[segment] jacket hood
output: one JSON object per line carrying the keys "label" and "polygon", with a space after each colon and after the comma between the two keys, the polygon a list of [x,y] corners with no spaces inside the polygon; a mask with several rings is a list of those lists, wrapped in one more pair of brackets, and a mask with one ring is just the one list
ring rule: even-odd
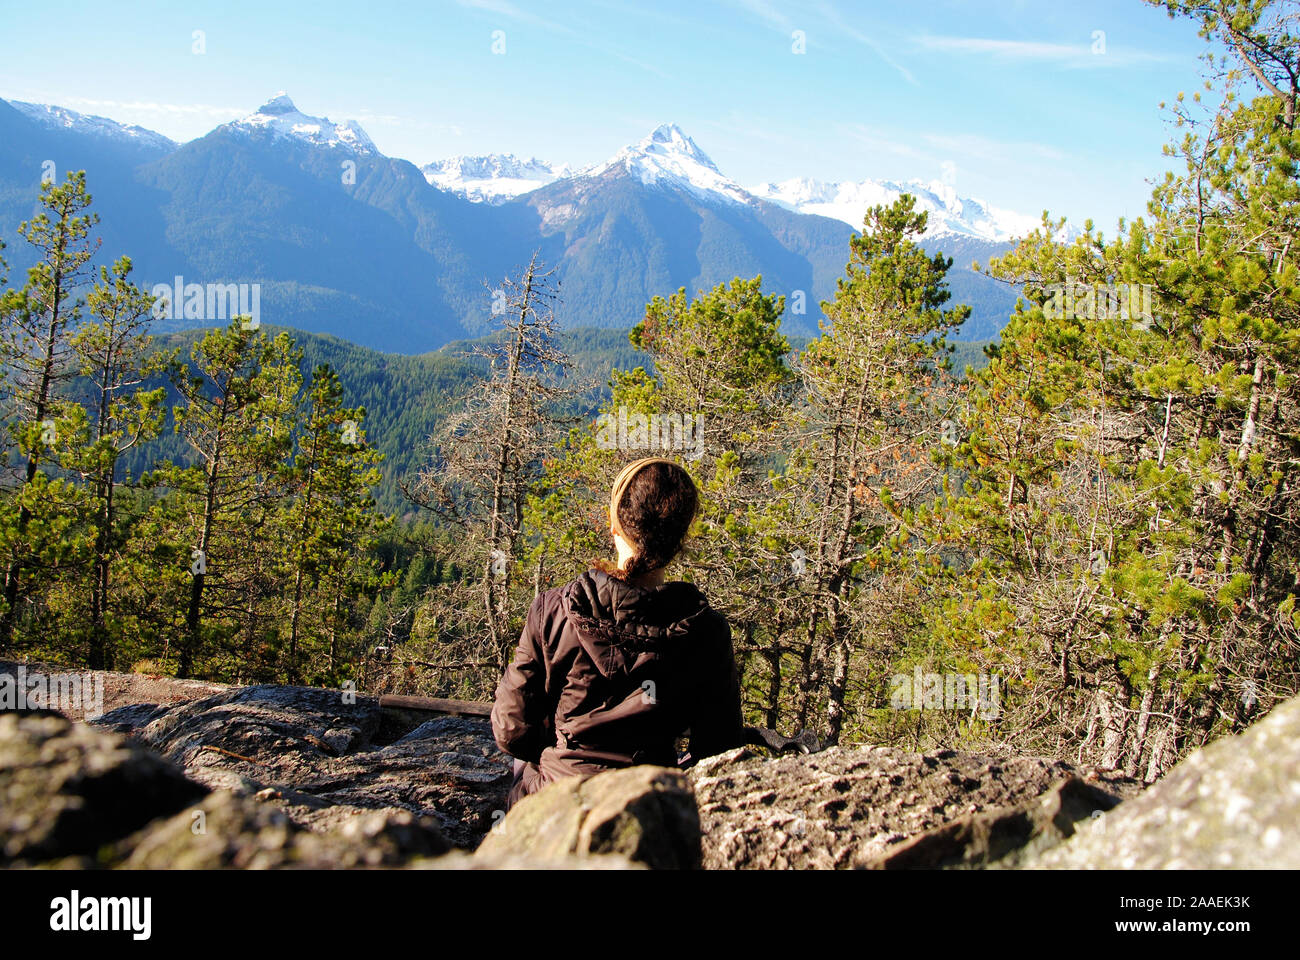
{"label": "jacket hood", "polygon": [[665,654],[696,630],[712,612],[704,596],[693,584],[674,580],[648,589],[632,585],[593,568],[565,587],[562,597],[562,609],[576,630],[581,644],[604,677],[630,671],[641,657]]}

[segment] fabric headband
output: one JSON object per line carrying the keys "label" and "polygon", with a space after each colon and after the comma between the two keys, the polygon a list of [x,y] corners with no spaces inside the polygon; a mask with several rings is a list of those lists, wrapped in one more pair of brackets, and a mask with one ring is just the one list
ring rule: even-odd
{"label": "fabric headband", "polygon": [[673,460],[660,457],[650,457],[637,460],[625,465],[615,479],[611,495],[610,508],[612,520],[617,521],[618,517],[618,506],[628,486],[635,475],[646,466],[657,463],[663,463],[678,466]]}

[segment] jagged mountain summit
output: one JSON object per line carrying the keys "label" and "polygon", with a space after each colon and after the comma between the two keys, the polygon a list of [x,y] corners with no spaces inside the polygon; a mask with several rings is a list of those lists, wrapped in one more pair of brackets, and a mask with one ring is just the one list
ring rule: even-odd
{"label": "jagged mountain summit", "polygon": [[260,107],[256,112],[236,121],[223,125],[224,129],[256,136],[268,136],[274,140],[284,138],[295,139],[326,148],[341,148],[359,155],[376,155],[380,152],[359,124],[351,119],[336,123],[326,118],[310,116],[302,113],[282,90]]}
{"label": "jagged mountain summit", "polygon": [[121,123],[102,116],[82,114],[64,107],[18,101],[7,101],[18,111],[45,127],[115,140],[153,149],[159,152],[169,152],[177,147],[176,143],[165,136],[138,125]]}
{"label": "jagged mountain summit", "polygon": [[[723,174],[714,162],[677,123],[664,123],[639,142],[629,145],[604,162],[581,167],[512,154],[460,155],[426,164],[420,171],[431,186],[474,202],[499,205],[560,181],[628,175],[647,186],[680,188],[703,200],[751,205],[759,199],[793,212],[829,217],[860,230],[866,209],[877,204],[890,204],[904,191],[916,197],[918,207],[929,212],[928,238],[949,236],[1002,244],[1023,236],[1039,226],[1040,216],[1009,211],[957,193],[953,186],[941,181],[864,179],[860,181],[829,182],[805,177],[762,183],[748,189]],[[291,139],[322,147],[343,149],[360,156],[383,156],[356,120],[335,121],[302,113],[282,90],[251,114],[218,128],[248,135]],[[11,105],[42,126],[113,140],[163,154],[176,150],[177,143],[151,130],[98,116],[88,116],[60,106],[11,101]],[[1078,235],[1077,228],[1069,227],[1066,236]]]}
{"label": "jagged mountain summit", "polygon": [[646,186],[679,188],[704,201],[751,205],[761,199],[793,212],[829,217],[861,231],[865,212],[873,205],[889,205],[905,192],[915,196],[918,207],[930,213],[926,238],[949,236],[1001,244],[1026,235],[1039,226],[1040,217],[994,207],[979,199],[960,196],[949,183],[916,179],[901,181],[866,179],[854,182],[827,182],[809,178],[763,183],[749,190],[722,173],[714,161],[675,123],[664,123],[640,141],[626,147],[604,162],[577,169],[534,159],[522,160],[511,154],[451,158],[426,165],[422,171],[432,185],[472,200],[500,203],[563,180],[594,180],[611,176],[629,176]]}
{"label": "jagged mountain summit", "polygon": [[501,203],[572,175],[573,169],[565,164],[554,164],[532,157],[525,159],[508,153],[477,156],[457,156],[427,164],[421,170],[427,181],[435,187],[458,195],[474,202]]}
{"label": "jagged mountain summit", "polygon": [[457,156],[428,164],[421,169],[430,184],[474,201],[501,203],[559,181],[627,175],[648,186],[678,186],[703,199],[723,199],[730,202],[748,203],[754,200],[739,184],[723,175],[708,155],[676,124],[666,122],[637,143],[629,145],[606,161],[578,168],[531,158],[522,159],[510,153],[479,156]]}
{"label": "jagged mountain summit", "polygon": [[645,185],[680,187],[704,198],[718,197],[737,203],[750,203],[753,198],[744,188],[721,173],[710,157],[675,123],[664,123],[637,143],[626,147],[608,161],[578,172],[579,177],[598,177],[613,172],[631,175]]}
{"label": "jagged mountain summit", "polygon": [[956,235],[998,243],[1007,242],[1031,232],[1040,225],[1040,218],[992,207],[980,200],[961,197],[951,185],[940,181],[907,180],[902,182],[869,179],[857,182],[825,182],[807,178],[796,178],[777,183],[763,183],[752,189],[753,194],[796,212],[833,217],[861,231],[865,213],[871,206],[892,204],[904,192],[916,197],[917,207],[929,213],[926,236]]}
{"label": "jagged mountain summit", "polygon": [[[624,328],[640,320],[650,298],[679,289],[704,290],[735,277],[763,275],[765,288],[816,306],[834,294],[861,211],[839,219],[760,197],[731,180],[680,126],[667,122],[603,162],[576,169],[525,154],[453,158],[424,168],[383,154],[355,121],[337,122],[304,114],[286,94],[278,94],[256,111],[178,146],[146,149],[117,133],[55,129],[0,101],[0,237],[30,215],[30,171],[48,159],[60,170],[85,169],[104,208],[109,250],[132,256],[142,283],[169,282],[179,274],[199,282],[256,282],[268,317],[283,325],[338,336],[378,350],[419,353],[481,332],[490,319],[482,292],[483,278],[507,275],[534,251],[558,267],[566,295],[556,317],[562,325]],[[959,339],[984,340],[996,336],[1014,305],[1014,292],[966,267],[1000,253],[1000,245],[971,229],[944,234],[934,247],[955,259],[949,280],[954,299],[974,307]],[[817,306],[785,317],[792,333],[816,333]],[[932,205],[955,211],[958,200],[936,194]],[[340,176],[341,158],[359,160],[350,178]]]}

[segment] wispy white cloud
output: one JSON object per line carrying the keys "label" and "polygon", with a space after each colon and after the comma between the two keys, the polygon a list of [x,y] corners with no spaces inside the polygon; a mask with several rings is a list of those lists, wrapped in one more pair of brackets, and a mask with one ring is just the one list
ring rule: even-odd
{"label": "wispy white cloud", "polygon": [[591,49],[606,53],[621,61],[665,79],[672,79],[669,75],[652,64],[620,52],[607,42],[600,42],[585,32],[576,30],[567,24],[540,16],[506,0],[455,0],[461,7],[482,11],[561,34]]}
{"label": "wispy white cloud", "polygon": [[657,25],[671,24],[691,30],[701,29],[700,19],[677,14],[661,6],[649,5],[643,2],[615,0],[587,0],[591,6],[620,16],[629,17],[652,21]]}
{"label": "wispy white cloud", "polygon": [[950,154],[998,162],[1008,161],[1028,155],[1051,161],[1066,160],[1066,153],[1051,145],[1030,141],[1007,141],[976,134],[924,133],[920,138],[931,146]]}
{"label": "wispy white cloud", "polygon": [[741,9],[768,25],[785,32],[790,32],[793,28],[792,22],[768,0],[728,0],[732,5]]}
{"label": "wispy white cloud", "polygon": [[842,134],[855,143],[870,155],[888,154],[915,160],[934,162],[935,158],[931,153],[919,149],[912,143],[880,130],[864,124],[842,124],[839,128]]}
{"label": "wispy white cloud", "polygon": [[1167,54],[1127,48],[1116,48],[1107,44],[1104,34],[1087,43],[1071,44],[1040,41],[1028,41],[978,37],[922,35],[913,36],[914,43],[927,50],[990,57],[1004,61],[1051,62],[1070,68],[1106,69],[1144,63],[1161,63],[1172,62],[1178,58]]}
{"label": "wispy white cloud", "polygon": [[993,39],[989,38],[919,35],[915,39],[923,48],[944,51],[989,54],[1004,58],[1025,59],[1061,59],[1089,52],[1087,46],[1040,42]]}
{"label": "wispy white cloud", "polygon": [[769,118],[732,110],[714,119],[706,119],[703,125],[729,135],[742,141],[753,140],[765,143],[787,145],[800,140],[798,136],[793,136],[785,130],[781,124]]}
{"label": "wispy white cloud", "polygon": [[249,113],[248,108],[228,107],[205,104],[182,104],[153,101],[124,101],[62,96],[43,97],[41,102],[48,102],[80,111],[110,110],[152,115],[162,117],[192,117],[228,120],[244,116]]}
{"label": "wispy white cloud", "polygon": [[423,130],[439,134],[459,137],[463,135],[463,130],[459,125],[434,123],[429,121],[389,114],[380,114],[367,111],[352,114],[349,118],[357,121],[366,127],[388,127]]}
{"label": "wispy white cloud", "polygon": [[916,86],[920,85],[910,70],[891,56],[877,39],[855,26],[847,22],[830,3],[820,3],[818,9],[824,19],[828,22],[840,33],[871,49],[880,59],[894,69],[910,84]]}
{"label": "wispy white cloud", "polygon": [[672,75],[664,71],[653,65],[632,57],[626,55],[614,50],[608,50],[606,51],[621,61],[630,64],[655,75],[662,79],[666,80],[675,79]]}
{"label": "wispy white cloud", "polygon": [[804,29],[807,43],[812,48],[817,37],[816,20],[832,28],[837,36],[844,36],[867,47],[881,60],[897,72],[910,84],[919,86],[917,79],[909,69],[893,57],[878,39],[846,20],[831,3],[822,1],[810,8],[811,12],[802,20],[793,19],[768,0],[727,0],[729,5],[745,12],[764,25],[789,36],[797,29]]}
{"label": "wispy white cloud", "polygon": [[572,28],[563,23],[542,17],[528,10],[523,9],[508,0],[457,0],[458,5],[465,8],[478,10],[521,22],[537,25],[559,32],[570,34],[575,32]]}
{"label": "wispy white cloud", "polygon": [[901,134],[858,123],[839,125],[840,135],[871,156],[888,155],[942,169],[946,163],[956,167],[965,166],[974,160],[1008,169],[1024,169],[1027,163],[1038,162],[1053,165],[1067,159],[1067,154],[1057,147],[1035,141],[1003,140],[979,134],[919,131]]}

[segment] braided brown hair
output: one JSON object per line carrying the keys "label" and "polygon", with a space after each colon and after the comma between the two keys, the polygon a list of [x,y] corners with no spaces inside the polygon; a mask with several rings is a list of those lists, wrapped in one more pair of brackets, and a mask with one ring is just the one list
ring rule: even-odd
{"label": "braided brown hair", "polygon": [[611,563],[597,563],[606,573],[627,581],[665,567],[678,554],[698,508],[698,491],[690,475],[676,463],[658,460],[638,469],[627,483],[617,506],[617,524],[624,536],[636,551],[621,570]]}

